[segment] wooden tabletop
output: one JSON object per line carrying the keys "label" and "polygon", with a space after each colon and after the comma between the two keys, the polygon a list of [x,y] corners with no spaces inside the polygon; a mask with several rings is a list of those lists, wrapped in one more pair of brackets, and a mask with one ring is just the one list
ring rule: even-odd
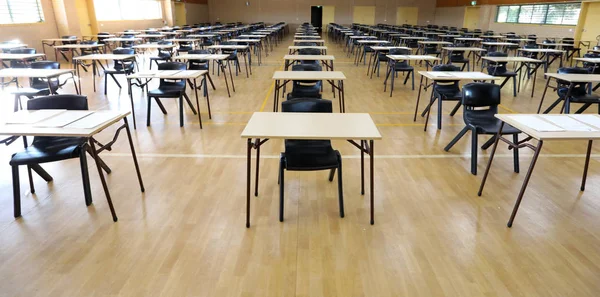
{"label": "wooden tabletop", "polygon": [[29,45],[25,44],[14,44],[10,43],[8,44],[0,44],[0,49],[6,50],[10,49],[25,48]]}
{"label": "wooden tabletop", "polygon": [[195,79],[208,73],[208,70],[163,70],[161,71],[154,71],[140,72],[132,74],[127,76],[127,79],[148,78],[173,79]]}
{"label": "wooden tabletop", "polygon": [[443,44],[448,45],[452,44],[451,42],[443,41],[418,41],[419,44]]}
{"label": "wooden tabletop", "polygon": [[145,44],[141,44],[135,45],[131,48],[138,49],[160,49],[173,48],[177,46],[173,44],[163,44],[151,43],[147,43]]}
{"label": "wooden tabletop", "polygon": [[50,78],[58,76],[65,74],[74,74],[74,69],[42,69],[20,68],[5,68],[0,70],[0,77],[12,77],[35,78]]}
{"label": "wooden tabletop", "polygon": [[516,56],[508,57],[495,57],[483,56],[482,59],[494,62],[523,62],[540,63],[544,61],[536,59],[525,57]]}
{"label": "wooden tabletop", "polygon": [[262,41],[259,39],[231,39],[227,41],[234,42],[240,42],[257,43]]}
{"label": "wooden tabletop", "polygon": [[331,60],[332,62],[336,58],[332,55],[285,55],[283,60]]}
{"label": "wooden tabletop", "polygon": [[300,40],[296,39],[292,41],[295,43],[302,42],[308,42],[321,43],[325,43],[325,40],[319,39],[308,39]]}
{"label": "wooden tabletop", "polygon": [[104,44],[68,44],[66,45],[58,45],[53,47],[56,49],[78,49],[95,48],[99,48],[104,47]]}
{"label": "wooden tabletop", "polygon": [[160,34],[139,34],[141,35],[136,35],[137,38],[162,38],[166,37],[166,35]]}
{"label": "wooden tabletop", "polygon": [[434,80],[438,81],[469,80],[503,80],[503,77],[496,77],[480,72],[462,72],[458,71],[454,72],[434,71],[419,71],[419,74],[425,77]]}
{"label": "wooden tabletop", "polygon": [[476,47],[442,47],[443,50],[452,51],[486,51],[488,50]]}
{"label": "wooden tabletop", "polygon": [[495,116],[506,123],[522,131],[526,134],[536,139],[541,140],[591,140],[600,139],[600,116],[592,114],[574,114],[570,115],[558,114],[496,114]]}
{"label": "wooden tabletop", "polygon": [[135,59],[135,55],[119,54],[93,54],[89,55],[74,57],[73,60],[126,60]]}
{"label": "wooden tabletop", "polygon": [[175,59],[180,60],[223,60],[227,59],[230,55],[220,54],[184,54],[182,55],[178,55],[174,57]]}
{"label": "wooden tabletop", "polygon": [[425,40],[430,38],[426,37],[412,37],[408,36],[410,37],[400,37],[401,39],[412,40]]}
{"label": "wooden tabletop", "polygon": [[545,76],[550,77],[564,81],[573,82],[579,82],[583,83],[592,82],[600,82],[600,74],[569,74],[549,73],[545,73]]}
{"label": "wooden tabletop", "polygon": [[564,53],[564,51],[555,49],[549,49],[531,48],[520,48],[519,51],[529,52],[548,53]]}
{"label": "wooden tabletop", "polygon": [[493,46],[513,46],[518,45],[514,43],[504,42],[483,42],[480,44],[484,45]]}
{"label": "wooden tabletop", "polygon": [[192,38],[212,38],[216,36],[217,35],[211,34],[193,34],[191,35],[187,35],[187,37]]}
{"label": "wooden tabletop", "polygon": [[46,55],[42,53],[30,54],[16,54],[4,53],[0,53],[0,60],[23,60],[41,57],[45,57]]}
{"label": "wooden tabletop", "polygon": [[40,41],[45,42],[43,41],[50,42],[54,42],[61,41],[59,42],[65,41],[69,41],[76,42],[81,40],[78,38],[49,38],[47,39],[43,39]]}
{"label": "wooden tabletop", "polygon": [[108,38],[103,40],[103,42],[119,42],[136,41],[140,41],[143,39],[135,37],[137,38]]}
{"label": "wooden tabletop", "polygon": [[460,38],[455,38],[455,40],[472,41],[481,41],[484,39],[480,38],[476,38],[464,37],[458,37]]}
{"label": "wooden tabletop", "polygon": [[240,35],[237,37],[244,38],[266,38],[267,36],[268,35],[254,34],[251,34],[247,35]]}
{"label": "wooden tabletop", "polygon": [[246,45],[211,45],[213,46],[209,46],[208,49],[247,49],[250,47]]}
{"label": "wooden tabletop", "polygon": [[574,58],[575,60],[584,62],[593,63],[600,63],[600,58]]}
{"label": "wooden tabletop", "polygon": [[391,49],[401,49],[408,50],[412,51],[412,49],[407,47],[391,46],[373,46],[370,48],[376,51],[388,51]]}
{"label": "wooden tabletop", "polygon": [[399,60],[422,60],[437,61],[441,60],[440,58],[428,55],[387,55],[388,58],[392,60],[398,61]]}
{"label": "wooden tabletop", "polygon": [[129,115],[131,111],[85,111],[63,110],[38,110],[34,111],[22,110],[8,116],[0,126],[0,135],[27,136],[46,136],[69,137],[90,137],[98,133]]}
{"label": "wooden tabletop", "polygon": [[379,37],[373,36],[357,35],[352,35],[354,36],[349,36],[350,39],[376,39]]}
{"label": "wooden tabletop", "polygon": [[389,41],[385,40],[358,40],[357,43],[364,44],[371,44],[386,43],[390,43]]}
{"label": "wooden tabletop", "polygon": [[342,71],[275,71],[272,79],[275,80],[345,80],[346,78]]}
{"label": "wooden tabletop", "polygon": [[241,134],[242,138],[296,139],[337,139],[376,140],[383,139],[370,115],[366,113],[293,113],[255,112],[249,121]]}
{"label": "wooden tabletop", "polygon": [[327,46],[288,46],[288,49],[312,49],[327,50]]}

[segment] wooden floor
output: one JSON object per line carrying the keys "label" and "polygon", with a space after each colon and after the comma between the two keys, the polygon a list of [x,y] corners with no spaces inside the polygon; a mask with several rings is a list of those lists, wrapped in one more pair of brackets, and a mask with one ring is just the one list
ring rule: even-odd
{"label": "wooden floor", "polygon": [[[176,101],[163,100],[170,114],[164,116],[154,105],[151,128],[145,126],[146,101],[138,89],[134,92],[138,129],[133,133],[147,192],[140,193],[125,137],[110,151],[102,155],[113,171],[108,180],[119,221],[113,224],[96,170],[90,168],[94,205],[85,207],[77,159],[44,165],[55,178],[50,184],[35,176],[36,195],[30,193],[26,182],[22,183],[23,217],[15,220],[12,215],[12,193],[9,160],[11,154],[21,149],[20,144],[0,148],[3,165],[0,172],[0,296],[328,296],[529,296],[599,296],[600,286],[600,166],[594,154],[586,192],[579,192],[586,142],[547,142],[512,230],[505,227],[532,153],[522,151],[522,174],[512,173],[512,152],[501,146],[483,197],[476,195],[489,152],[480,151],[479,176],[469,174],[469,136],[448,153],[442,149],[463,127],[462,115],[448,116],[453,104],[446,104],[443,111],[444,130],[435,129],[435,108],[427,132],[423,131],[424,118],[412,119],[417,92],[399,83],[393,97],[383,91],[383,77],[368,79],[366,66],[355,67],[338,45],[328,41],[329,53],[336,56],[335,67],[346,74],[347,112],[369,112],[385,139],[376,143],[375,226],[370,226],[368,196],[360,196],[358,151],[346,142],[333,142],[344,158],[345,219],[338,216],[336,183],[327,182],[327,172],[290,172],[286,174],[286,221],[278,222],[277,158],[283,147],[281,141],[271,141],[263,146],[259,197],[253,198],[252,229],[245,229],[245,142],[239,135],[252,112],[272,110],[272,73],[283,66],[282,58],[291,42],[289,37],[247,77],[241,75],[235,78],[237,92],[229,99],[221,77],[213,76],[218,90],[211,92],[212,120],[208,120],[206,104],[201,105],[205,127],[200,131],[197,118],[187,109],[185,127],[180,129]],[[131,109],[125,88],[121,93],[111,80],[108,96],[93,92],[91,74],[83,75],[83,93],[89,97],[92,109]],[[526,82],[520,95],[513,99],[509,85],[504,88],[501,112],[533,113],[537,108],[544,81],[538,78],[535,98],[530,98],[531,81]],[[2,114],[12,109],[12,97],[2,94]],[[107,131],[99,140],[108,141],[112,135]],[[102,91],[103,81],[98,79],[98,89]],[[69,85],[62,93],[74,91]]]}

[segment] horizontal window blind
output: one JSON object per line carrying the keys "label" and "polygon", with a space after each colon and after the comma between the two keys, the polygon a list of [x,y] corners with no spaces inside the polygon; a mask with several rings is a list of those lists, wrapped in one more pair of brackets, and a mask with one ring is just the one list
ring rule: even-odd
{"label": "horizontal window blind", "polygon": [[498,6],[496,17],[496,22],[503,23],[543,24],[564,25],[577,25],[581,7],[581,3],[560,3],[558,4],[532,4],[520,5]]}
{"label": "horizontal window blind", "polygon": [[0,24],[34,23],[43,22],[44,20],[44,16],[42,6],[39,0],[0,0]]}
{"label": "horizontal window blind", "polygon": [[94,0],[94,4],[96,13],[96,18],[101,21],[126,20],[162,19],[162,9],[160,0]]}

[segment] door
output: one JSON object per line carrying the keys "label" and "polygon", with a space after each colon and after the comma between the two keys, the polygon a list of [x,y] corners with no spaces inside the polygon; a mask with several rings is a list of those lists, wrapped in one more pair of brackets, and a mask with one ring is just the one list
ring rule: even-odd
{"label": "door", "polygon": [[396,25],[410,24],[411,25],[417,25],[418,15],[418,7],[398,7],[397,9],[396,20]]}
{"label": "door", "polygon": [[316,28],[319,32],[321,31],[323,14],[323,10],[322,6],[311,6],[311,25]]}
{"label": "door", "polygon": [[76,2],[75,0],[75,5],[79,21],[80,31],[82,36],[89,36],[93,34],[92,29],[92,25],[90,20],[89,13],[88,5],[86,0],[77,0]]}
{"label": "door", "polygon": [[176,26],[181,26],[187,24],[186,15],[185,3],[176,2],[174,6],[175,10],[175,18],[174,22]]}
{"label": "door", "polygon": [[[597,29],[600,27],[600,3],[595,2],[582,3],[588,6],[587,7],[584,19],[580,19],[579,23],[583,21],[583,25],[578,25],[578,28],[581,28],[581,31],[579,40],[586,42],[586,41],[590,41],[590,47],[597,45],[600,41],[597,39],[600,34],[600,30]],[[582,14],[584,9],[582,5]]]}
{"label": "door", "polygon": [[353,16],[353,23],[356,23],[370,25],[374,25],[375,21],[375,6],[356,6],[354,7]]}
{"label": "door", "polygon": [[322,15],[322,25],[326,28],[328,24],[333,23],[335,22],[334,18],[335,12],[335,6],[323,6]]}
{"label": "door", "polygon": [[464,28],[468,28],[469,30],[480,29],[480,23],[479,25],[480,15],[480,7],[466,7],[463,25]]}

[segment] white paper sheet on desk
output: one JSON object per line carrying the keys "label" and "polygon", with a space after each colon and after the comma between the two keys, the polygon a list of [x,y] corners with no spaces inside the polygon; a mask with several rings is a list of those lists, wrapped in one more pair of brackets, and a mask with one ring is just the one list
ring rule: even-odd
{"label": "white paper sheet on desk", "polygon": [[591,127],[579,121],[578,121],[567,115],[561,115],[559,116],[551,116],[545,117],[545,120],[552,122],[553,124],[562,128],[568,131],[588,131],[590,132],[595,131],[599,131]]}
{"label": "white paper sheet on desk", "polygon": [[58,115],[48,119],[38,122],[34,123],[33,126],[40,127],[64,127],[71,123],[72,123],[93,113],[92,111],[79,110],[81,111],[72,111],[64,112]]}
{"label": "white paper sheet on desk", "polygon": [[67,110],[61,109],[54,109],[52,110],[38,110],[34,111],[26,110],[22,110],[9,115],[8,119],[5,124],[31,124],[39,122],[47,119],[66,111]]}
{"label": "white paper sheet on desk", "polygon": [[555,132],[566,131],[564,129],[544,120],[537,116],[509,116],[517,122],[525,126],[541,132]]}
{"label": "white paper sheet on desk", "polygon": [[587,124],[595,127],[599,129],[600,129],[600,116],[596,115],[577,115],[575,118],[579,121],[583,122]]}
{"label": "white paper sheet on desk", "polygon": [[96,112],[69,124],[65,128],[82,129],[90,129],[98,126],[106,122],[111,119],[113,119],[121,113],[117,111],[102,111],[100,112]]}
{"label": "white paper sheet on desk", "polygon": [[429,76],[430,75],[434,77],[453,77],[455,76],[448,72],[429,72]]}

